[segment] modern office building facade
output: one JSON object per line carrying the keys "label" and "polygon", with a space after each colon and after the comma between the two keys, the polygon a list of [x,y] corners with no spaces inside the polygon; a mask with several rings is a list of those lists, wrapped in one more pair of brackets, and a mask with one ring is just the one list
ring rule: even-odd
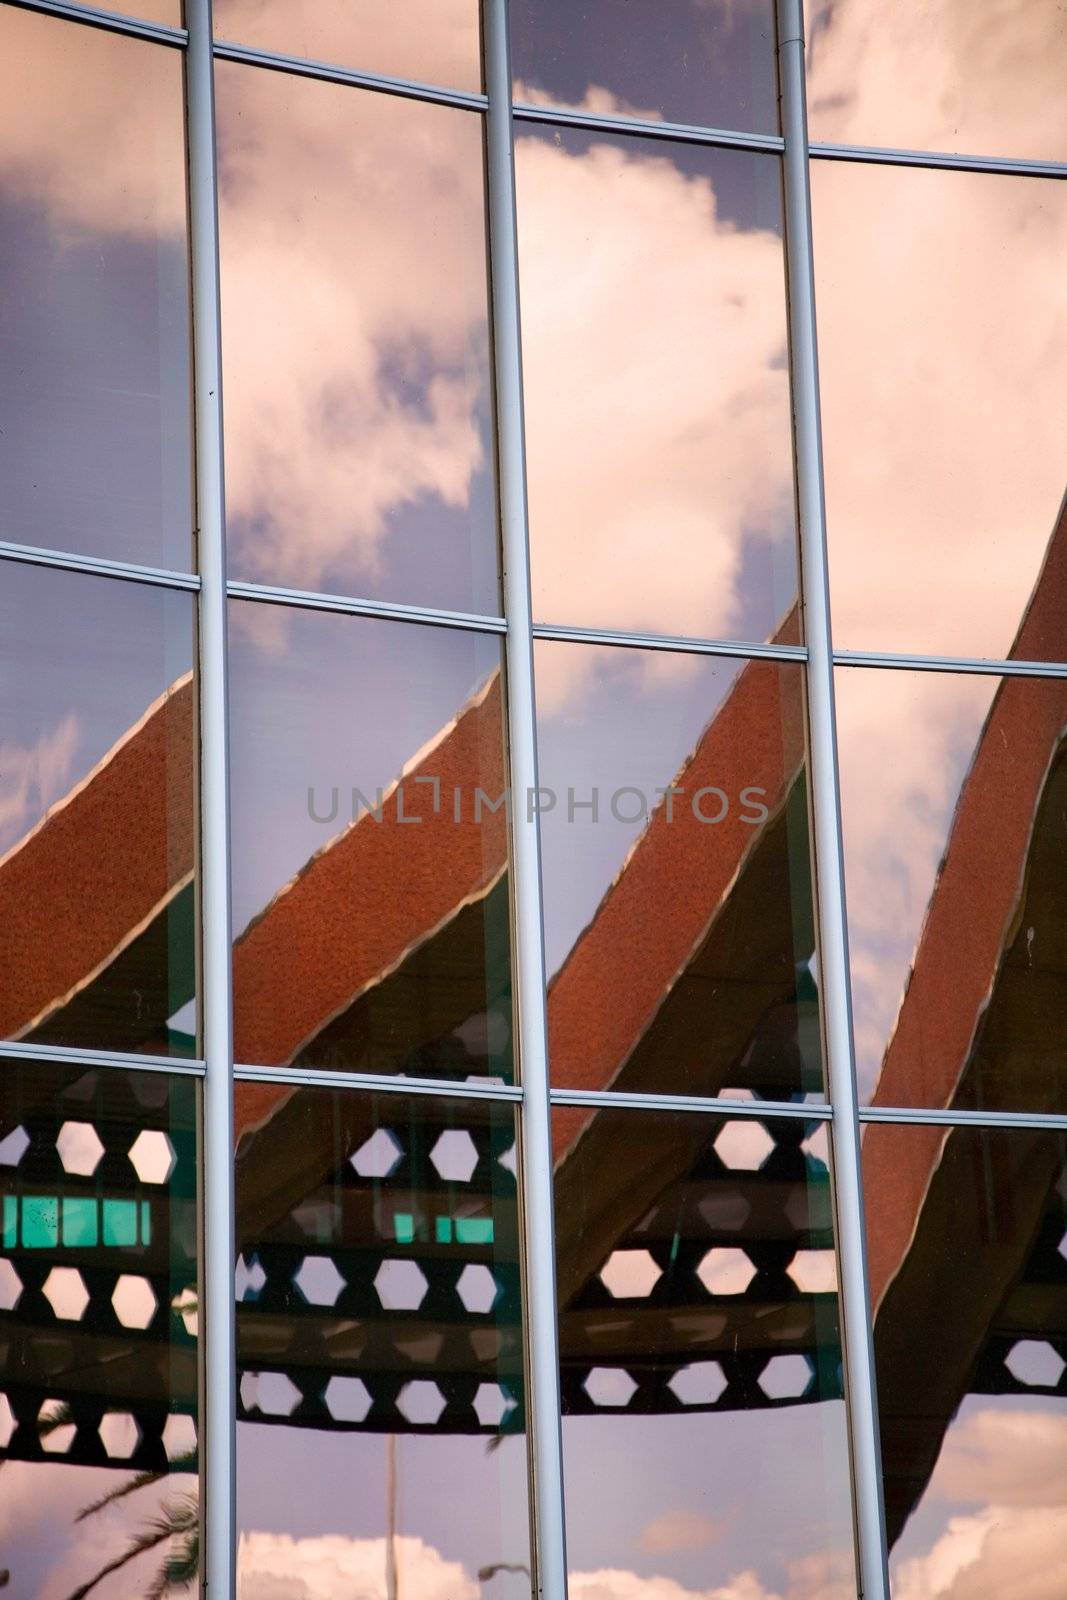
{"label": "modern office building facade", "polygon": [[698,0],[213,0],[133,0],[119,12],[55,0],[0,3],[0,511],[0,1586],[23,1598],[237,1595],[250,1600],[754,1600],[1055,1600],[1067,1556],[1067,517],[1067,14],[1057,0]]}

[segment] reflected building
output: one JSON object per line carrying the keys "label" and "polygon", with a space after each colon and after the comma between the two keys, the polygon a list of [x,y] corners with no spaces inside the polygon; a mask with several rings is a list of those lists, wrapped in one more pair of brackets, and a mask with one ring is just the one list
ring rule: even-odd
{"label": "reflected building", "polygon": [[[250,1600],[523,1600],[941,1600],[1058,1592],[1067,1429],[1067,1136],[1063,900],[1067,533],[1059,458],[1067,311],[1057,274],[1064,144],[1047,75],[1067,46],[1057,6],[1004,4],[979,40],[968,8],[938,0],[909,108],[884,87],[917,50],[918,7],[730,3],[434,4],[141,0],[123,8],[0,4],[12,110],[0,133],[8,365],[0,613],[0,1204],[0,1587],[44,1600],[224,1593]],[[885,314],[857,362],[857,283]],[[823,429],[812,445],[820,382],[804,351],[817,295]]]}

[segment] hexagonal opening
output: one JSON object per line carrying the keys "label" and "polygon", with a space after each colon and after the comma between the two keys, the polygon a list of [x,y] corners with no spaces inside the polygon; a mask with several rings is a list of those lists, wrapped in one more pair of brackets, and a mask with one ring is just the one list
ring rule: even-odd
{"label": "hexagonal opening", "polygon": [[346,1285],[346,1281],[329,1256],[306,1256],[293,1276],[294,1285],[307,1303],[314,1306],[333,1307]]}
{"label": "hexagonal opening", "polygon": [[160,1130],[141,1130],[128,1152],[128,1157],[142,1183],[159,1185],[165,1184],[169,1179],[176,1164],[176,1153],[168,1135]]}
{"label": "hexagonal opening", "polygon": [[473,1404],[480,1423],[485,1427],[499,1427],[504,1418],[515,1406],[515,1401],[498,1382],[482,1382],[476,1392]]}
{"label": "hexagonal opening", "polygon": [[140,1275],[123,1274],[117,1280],[111,1299],[118,1320],[125,1328],[146,1330],[154,1318],[158,1305],[157,1297],[149,1281]]}
{"label": "hexagonal opening", "polygon": [[662,1271],[648,1249],[622,1249],[614,1251],[600,1271],[600,1279],[614,1298],[643,1298],[648,1296],[662,1275]]}
{"label": "hexagonal opening", "polygon": [[128,1412],[108,1412],[101,1420],[98,1431],[107,1454],[111,1459],[127,1460],[134,1454],[140,1439],[140,1431],[132,1414]]}
{"label": "hexagonal opening", "polygon": [[746,1118],[732,1120],[726,1123],[713,1143],[716,1154],[726,1167],[732,1170],[756,1171],[761,1168],[775,1148],[775,1141],[760,1122]]}
{"label": "hexagonal opening", "polygon": [[401,1310],[418,1310],[429,1289],[427,1279],[415,1261],[394,1258],[383,1261],[374,1278],[374,1286],[383,1308],[390,1311]]}
{"label": "hexagonal opening", "polygon": [[801,1354],[784,1354],[771,1358],[759,1376],[758,1383],[768,1397],[772,1399],[800,1398],[810,1386],[814,1376],[814,1370],[809,1360]]}
{"label": "hexagonal opening", "polygon": [[22,1281],[12,1262],[6,1258],[0,1258],[0,1310],[7,1311],[14,1310],[20,1299],[23,1286]]}
{"label": "hexagonal opening", "polygon": [[833,1249],[803,1249],[796,1251],[786,1273],[802,1293],[827,1293],[836,1291],[837,1284],[835,1255]]}
{"label": "hexagonal opening", "polygon": [[93,1125],[82,1121],[65,1121],[56,1137],[56,1145],[64,1170],[70,1174],[80,1176],[92,1176],[104,1154],[104,1147]]}
{"label": "hexagonal opening", "polygon": [[582,1382],[589,1397],[596,1406],[607,1408],[623,1408],[629,1405],[637,1389],[637,1384],[626,1370],[621,1368],[593,1367]]}
{"label": "hexagonal opening", "polygon": [[397,1408],[407,1421],[415,1425],[435,1425],[444,1410],[446,1402],[437,1384],[431,1380],[415,1379],[404,1385],[397,1398]]}
{"label": "hexagonal opening", "polygon": [[822,1121],[802,1142],[800,1147],[811,1163],[828,1169],[829,1163],[829,1146],[828,1125],[827,1121]]}
{"label": "hexagonal opening", "polygon": [[162,1442],[168,1461],[173,1462],[191,1456],[196,1448],[197,1441],[196,1426],[193,1418],[186,1413],[176,1413],[168,1416],[162,1435]]}
{"label": "hexagonal opening", "polygon": [[382,1179],[390,1176],[403,1157],[403,1148],[392,1131],[380,1126],[350,1157],[351,1165],[360,1177],[375,1179]]}
{"label": "hexagonal opening", "polygon": [[324,1402],[333,1419],[341,1422],[362,1423],[368,1414],[372,1403],[370,1394],[364,1382],[359,1377],[336,1375],[329,1379],[324,1392]]}
{"label": "hexagonal opening", "polygon": [[17,1420],[6,1395],[0,1392],[0,1449],[7,1449],[17,1425]]}
{"label": "hexagonal opening", "polygon": [[747,1289],[756,1275],[756,1269],[746,1252],[736,1247],[715,1247],[708,1251],[697,1269],[700,1280],[709,1294],[715,1296],[731,1296],[743,1294]]}
{"label": "hexagonal opening", "polygon": [[58,1399],[48,1399],[42,1405],[38,1414],[38,1430],[42,1449],[49,1454],[67,1454],[76,1436],[76,1424],[71,1421],[62,1420],[67,1416],[67,1405]]}
{"label": "hexagonal opening", "polygon": [[235,1299],[239,1302],[256,1299],[266,1283],[267,1276],[257,1254],[253,1254],[247,1264],[242,1253],[238,1258],[235,1270]]}
{"label": "hexagonal opening", "polygon": [[1005,1359],[1005,1364],[1017,1381],[1029,1387],[1053,1388],[1057,1387],[1067,1364],[1050,1343],[1043,1340],[1020,1340],[1015,1343]]}
{"label": "hexagonal opening", "polygon": [[301,1392],[285,1373],[262,1371],[256,1375],[255,1394],[255,1403],[263,1414],[276,1416],[291,1416],[301,1401]]}
{"label": "hexagonal opening", "polygon": [[61,1320],[80,1321],[89,1303],[90,1295],[81,1274],[77,1269],[66,1267],[53,1267],[44,1282],[42,1292],[51,1305],[56,1317]]}
{"label": "hexagonal opening", "polygon": [[430,1159],[441,1178],[447,1182],[469,1183],[478,1163],[478,1152],[470,1133],[463,1129],[447,1129],[440,1134],[430,1152]]}
{"label": "hexagonal opening", "polygon": [[668,1386],[682,1404],[689,1406],[714,1404],[720,1399],[727,1386],[727,1381],[718,1361],[710,1360],[691,1363],[679,1369],[669,1381]]}
{"label": "hexagonal opening", "polygon": [[457,1292],[467,1312],[485,1314],[491,1311],[500,1292],[498,1283],[490,1269],[482,1263],[472,1263],[465,1266],[457,1281]]}
{"label": "hexagonal opening", "polygon": [[30,1139],[24,1127],[20,1125],[9,1132],[0,1142],[0,1165],[15,1167],[19,1165],[30,1144]]}

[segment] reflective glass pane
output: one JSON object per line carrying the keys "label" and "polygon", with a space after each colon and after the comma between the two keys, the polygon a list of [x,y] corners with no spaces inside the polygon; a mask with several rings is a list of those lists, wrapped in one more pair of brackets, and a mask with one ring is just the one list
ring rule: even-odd
{"label": "reflective glass pane", "polygon": [[1067,1145],[1063,1132],[879,1125],[865,1128],[863,1160],[890,1570],[895,1600],[1031,1595],[1037,1600],[1056,1596],[1067,1550],[1062,1481],[1067,1449],[1067,1331],[1063,1290],[1067,1282]]}
{"label": "reflective glass pane", "polygon": [[214,0],[215,36],[264,50],[328,61],[359,71],[389,75],[475,92],[481,91],[479,0],[350,0]]}
{"label": "reflective glass pane", "polygon": [[190,566],[192,469],[186,188],[181,52],[6,5],[0,8],[0,373],[0,539],[176,569]]}
{"label": "reflective glass pane", "polygon": [[1067,659],[1067,523],[1064,513],[1067,364],[1067,189],[1054,181],[816,161],[812,173],[834,642],[843,647],[1002,657]]}
{"label": "reflective glass pane", "polygon": [[541,641],[536,646],[546,951],[549,975],[548,1015],[552,1077],[559,1086],[713,1096],[742,1090],[777,1099],[822,1090],[805,773],[803,666]]}
{"label": "reflective glass pane", "polygon": [[511,1078],[512,1064],[506,809],[499,637],[235,602],[231,614],[231,676],[235,1033],[235,1059],[251,1064],[291,1062],[420,1076]]}
{"label": "reflective glass pane", "polygon": [[0,1257],[0,1519],[3,1523],[3,1585],[21,1597],[162,1595],[165,1570],[174,1584],[166,1593],[192,1592],[198,1570],[197,1439],[196,1085],[193,1079],[10,1059],[0,1074],[0,1201],[3,1235]]}
{"label": "reflective glass pane", "polygon": [[473,113],[221,62],[217,66],[229,553],[230,577],[481,612],[499,611],[496,517],[492,469],[482,119]]}
{"label": "reflective glass pane", "polygon": [[572,1592],[616,1597],[697,1594],[708,1597],[835,1596],[853,1593],[848,1468],[825,1124],[557,1107],[554,1126],[565,1489]]}
{"label": "reflective glass pane", "polygon": [[195,1053],[195,1009],[193,595],[6,561],[0,586],[0,1037],[85,1047],[189,1055]]}
{"label": "reflective glass pane", "polygon": [[762,640],[772,634],[797,597],[797,572],[778,158],[772,156],[519,125],[516,154],[534,611],[537,619],[677,634]]}
{"label": "reflective glass pane", "polygon": [[1064,924],[1067,680],[854,669],[837,671],[837,698],[846,870],[858,1066],[862,1091],[879,1104],[1061,1112],[1067,1108],[1067,929]]}
{"label": "reflective glass pane", "polygon": [[835,142],[1057,160],[1067,158],[1067,127],[1061,88],[1067,71],[1067,14],[1058,0],[897,0],[890,6],[876,0],[812,0],[808,26],[808,101],[811,138]]}
{"label": "reflective glass pane", "polygon": [[530,1592],[520,1275],[513,1108],[507,1104],[237,1084],[238,1568],[241,1594],[407,1596],[417,1600],[474,1600],[483,1582],[503,1600],[524,1600]]}
{"label": "reflective glass pane", "polygon": [[511,8],[515,99],[564,105],[602,114],[627,114],[688,124],[770,133],[778,131],[774,11],[772,0],[644,0],[518,0]]}

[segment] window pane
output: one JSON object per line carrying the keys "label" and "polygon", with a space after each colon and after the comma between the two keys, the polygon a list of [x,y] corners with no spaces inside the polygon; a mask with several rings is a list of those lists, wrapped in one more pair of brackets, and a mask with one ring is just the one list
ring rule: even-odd
{"label": "window pane", "polygon": [[520,1276],[513,1107],[501,1104],[241,1084],[237,1085],[238,1565],[242,1593],[474,1596],[483,1580],[504,1600],[524,1600],[530,1593]]}
{"label": "window pane", "polygon": [[797,575],[778,158],[771,156],[521,126],[516,149],[534,610],[540,620],[712,637],[766,639],[797,598]]}
{"label": "window pane", "polygon": [[512,6],[512,41],[516,99],[580,107],[596,113],[623,113],[690,124],[769,133],[778,131],[774,12],[772,0],[753,0],[740,6],[729,0],[540,0],[519,0]]}
{"label": "window pane", "polygon": [[808,23],[808,91],[811,138],[836,142],[1055,160],[1067,159],[1067,125],[1063,112],[1062,86],[1067,67],[1067,15],[1058,0],[1000,0],[995,4],[974,4],[972,0],[896,0],[888,6],[877,0],[814,0]]}
{"label": "window pane", "polygon": [[0,1037],[86,1047],[187,1055],[195,1053],[194,770],[193,597],[186,593],[5,562],[0,590],[0,975]]}
{"label": "window pane", "polygon": [[229,552],[231,577],[482,612],[499,611],[495,499],[493,486],[481,118],[476,114],[219,62],[218,87]]}
{"label": "window pane", "polygon": [[569,1563],[575,1592],[620,1595],[683,1591],[712,1596],[853,1593],[847,1454],[825,1125],[786,1121],[556,1108],[554,1126],[564,1457]]}
{"label": "window pane", "polygon": [[171,568],[190,566],[192,469],[187,238],[182,58],[179,51],[4,5],[0,10],[0,238],[0,300],[0,393],[4,419],[0,440],[0,539]]}
{"label": "window pane", "polygon": [[232,796],[234,872],[235,1059],[252,1064],[297,1062],[352,1070],[457,1077],[512,1077],[512,1057],[504,752],[499,637],[236,602],[231,613]]}
{"label": "window pane", "polygon": [[1067,941],[1063,927],[1064,807],[1067,802],[1067,680],[854,669],[839,669],[837,701],[854,1008],[861,1089],[880,1104],[1063,1112],[1067,1107],[1067,1059],[1062,1048],[1067,1014]]}
{"label": "window pane", "polygon": [[803,666],[539,641],[536,656],[550,1051],[554,1082],[561,1086],[715,1096],[740,1090],[778,1099],[822,1090],[805,771]]}
{"label": "window pane", "polygon": [[[196,1088],[191,1078],[10,1060],[0,1075],[0,1202],[4,1235],[0,1260],[0,1336],[4,1352],[0,1399],[0,1515],[5,1529],[3,1563],[12,1594],[35,1597],[88,1592],[96,1575],[115,1567],[101,1594],[148,1595],[168,1561],[183,1583],[195,1583],[197,1559],[196,1411],[197,1407]],[[142,1552],[135,1543],[156,1534]]]}
{"label": "window pane", "polygon": [[1067,1352],[1062,1311],[1067,1225],[1067,1146],[1063,1132],[879,1125],[866,1127],[863,1156],[887,1528],[893,1594],[900,1600],[913,1596],[1052,1594],[1067,1551],[1062,1492],[1062,1466],[1067,1450]]}
{"label": "window pane", "polygon": [[1063,597],[1067,583],[1063,442],[1067,415],[1067,283],[1062,267],[1067,244],[1067,190],[1054,181],[819,161],[812,170],[834,641],[843,647],[1002,657],[1067,659]]}
{"label": "window pane", "polygon": [[214,0],[215,36],[270,51],[328,61],[359,71],[390,75],[475,92],[481,91],[479,0],[322,0]]}

